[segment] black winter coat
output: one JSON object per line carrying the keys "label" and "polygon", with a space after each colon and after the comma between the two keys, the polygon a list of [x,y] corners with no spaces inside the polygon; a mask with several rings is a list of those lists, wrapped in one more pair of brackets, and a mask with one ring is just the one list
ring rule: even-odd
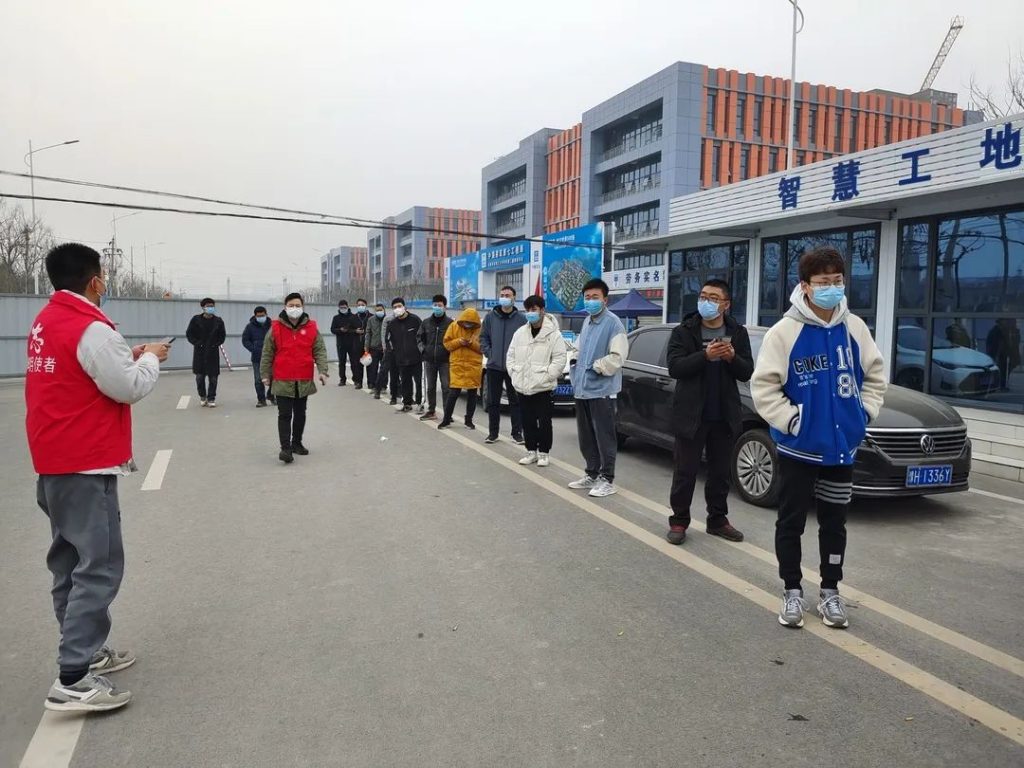
{"label": "black winter coat", "polygon": [[186,332],[186,339],[194,346],[192,370],[195,375],[218,376],[220,371],[220,346],[226,341],[226,329],[223,319],[216,316],[206,317],[202,313],[192,317]]}
{"label": "black winter coat", "polygon": [[271,325],[271,321],[269,316],[263,324],[257,322],[254,315],[250,320],[242,334],[242,345],[251,353],[251,363],[258,365],[261,363],[262,352],[266,335]]}
{"label": "black winter coat", "polygon": [[359,316],[354,312],[343,313],[339,311],[332,320],[331,333],[335,334],[339,348],[349,349],[362,348],[363,336],[359,331],[365,329],[365,322],[360,320]]}
{"label": "black winter coat", "polygon": [[[701,317],[696,313],[691,313],[672,332],[668,343],[667,362],[669,375],[677,380],[673,403],[673,426],[675,434],[685,438],[692,438],[702,424],[705,401],[705,378],[707,367],[711,364],[704,355]],[[725,315],[726,332],[735,350],[735,356],[732,362],[721,361],[720,398],[723,418],[737,437],[742,432],[742,412],[737,382],[749,382],[754,369],[748,332],[731,315]]]}
{"label": "black winter coat", "polygon": [[484,356],[487,360],[485,367],[489,370],[505,371],[507,355],[515,332],[526,323],[525,315],[516,308],[506,313],[499,307],[495,307],[492,312],[488,313],[483,320],[481,336],[481,347]]}
{"label": "black winter coat", "polygon": [[396,317],[388,321],[386,344],[389,353],[400,367],[418,364],[422,362],[422,356],[419,349],[417,337],[422,322],[420,317],[408,312],[400,319]]}
{"label": "black winter coat", "polygon": [[446,331],[453,321],[447,314],[437,317],[432,315],[421,322],[418,338],[419,346],[424,360],[436,364],[443,364],[449,361],[450,354],[443,342]]}

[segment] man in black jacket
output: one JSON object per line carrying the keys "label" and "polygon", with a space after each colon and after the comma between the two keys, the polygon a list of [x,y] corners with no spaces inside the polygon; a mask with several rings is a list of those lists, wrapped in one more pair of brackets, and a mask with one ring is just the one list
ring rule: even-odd
{"label": "man in black jacket", "polygon": [[250,352],[255,378],[255,387],[258,400],[257,407],[267,407],[268,398],[271,404],[275,402],[272,394],[268,397],[267,388],[263,382],[260,373],[260,366],[265,338],[270,327],[270,323],[265,306],[255,306],[253,315],[242,334],[242,343],[246,350]]}
{"label": "man in black jacket", "polygon": [[362,353],[362,335],[361,330],[366,327],[359,319],[357,314],[351,312],[347,300],[339,301],[338,312],[332,320],[331,331],[336,337],[339,371],[339,386],[347,386],[346,364],[350,364],[352,369],[352,377],[356,389],[361,389],[362,385],[363,372],[359,359]]}
{"label": "man in black jacket", "polygon": [[395,298],[392,302],[394,317],[388,322],[386,334],[386,344],[389,356],[393,356],[398,375],[403,402],[395,407],[400,412],[409,412],[413,410],[414,379],[418,377],[421,371],[422,356],[418,344],[417,338],[421,323],[420,317],[408,312],[403,298]]}
{"label": "man in black jacket", "polygon": [[186,331],[186,338],[194,346],[192,370],[196,377],[197,389],[202,407],[216,408],[217,385],[220,369],[220,348],[226,338],[226,328],[223,320],[216,316],[216,305],[212,298],[207,297],[200,301],[202,312],[198,315],[193,316]]}
{"label": "man in black jacket", "polygon": [[743,535],[728,522],[729,464],[733,447],[742,429],[741,407],[737,383],[749,381],[753,372],[753,362],[747,330],[728,313],[731,296],[729,283],[712,278],[701,288],[697,313],[690,314],[672,331],[667,350],[668,374],[677,380],[673,405],[673,425],[675,433],[674,470],[670,501],[673,513],[669,521],[668,542],[682,544],[691,521],[690,509],[702,452],[706,452],[708,470],[705,491],[708,515],[707,532],[732,541],[743,541]]}
{"label": "man in black jacket", "polygon": [[436,396],[437,380],[440,379],[443,405],[447,400],[449,389],[449,352],[443,344],[445,333],[453,321],[446,313],[447,299],[442,293],[432,297],[432,315],[422,321],[418,335],[419,347],[423,356],[423,365],[426,381],[427,411],[419,419],[424,420],[436,419]]}

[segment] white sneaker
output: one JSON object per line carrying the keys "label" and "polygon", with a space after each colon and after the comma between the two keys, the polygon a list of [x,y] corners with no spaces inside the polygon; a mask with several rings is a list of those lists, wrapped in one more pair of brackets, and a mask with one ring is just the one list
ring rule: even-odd
{"label": "white sneaker", "polygon": [[216,408],[217,406],[216,402],[214,401],[208,401],[208,407],[211,408]]}
{"label": "white sneaker", "polygon": [[606,497],[617,493],[617,490],[613,484],[605,478],[600,477],[589,492],[589,496],[600,498]]}
{"label": "white sneaker", "polygon": [[545,467],[549,466],[549,458],[548,454],[544,453],[539,453],[537,460],[537,467]]}
{"label": "white sneaker", "polygon": [[202,407],[208,407],[208,401],[205,399],[200,399],[201,408]]}
{"label": "white sneaker", "polygon": [[131,701],[131,692],[117,688],[105,677],[90,673],[74,684],[67,687],[61,684],[59,678],[53,683],[44,702],[44,708],[54,711],[106,711],[121,708]]}
{"label": "white sneaker", "polygon": [[534,464],[538,462],[538,454],[534,451],[528,451],[526,455],[518,461],[520,465],[529,465]]}
{"label": "white sneaker", "polygon": [[596,486],[598,482],[598,478],[593,478],[588,475],[585,475],[578,480],[568,483],[568,487],[575,489],[583,489],[581,490],[591,489]]}

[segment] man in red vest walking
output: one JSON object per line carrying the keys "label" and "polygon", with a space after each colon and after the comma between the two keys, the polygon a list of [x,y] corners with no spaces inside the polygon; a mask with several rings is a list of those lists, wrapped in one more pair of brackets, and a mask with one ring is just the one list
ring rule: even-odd
{"label": "man in red vest walking", "polygon": [[150,393],[158,380],[160,362],[167,360],[168,346],[162,343],[130,347],[99,307],[106,290],[98,252],[83,245],[70,243],[55,247],[46,257],[46,269],[55,292],[30,328],[25,394],[27,407],[26,428],[34,468],[38,474],[37,501],[50,520],[52,539],[46,562],[53,575],[52,601],[60,630],[59,677],[51,687],[43,706],[57,711],[102,711],[116,709],[130,702],[131,693],[117,688],[102,675],[129,667],[136,659],[131,653],[114,651],[105,645],[111,625],[108,609],[120,586],[124,563],[116,480],[132,468],[131,405]]}

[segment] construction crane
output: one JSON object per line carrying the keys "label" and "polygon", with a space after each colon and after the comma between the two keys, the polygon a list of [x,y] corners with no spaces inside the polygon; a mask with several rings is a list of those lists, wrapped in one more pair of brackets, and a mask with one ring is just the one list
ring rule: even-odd
{"label": "construction crane", "polygon": [[965,21],[963,17],[959,15],[953,18],[948,32],[921,86],[920,91],[924,91],[930,89],[934,82],[946,58],[954,43],[964,26]]}

